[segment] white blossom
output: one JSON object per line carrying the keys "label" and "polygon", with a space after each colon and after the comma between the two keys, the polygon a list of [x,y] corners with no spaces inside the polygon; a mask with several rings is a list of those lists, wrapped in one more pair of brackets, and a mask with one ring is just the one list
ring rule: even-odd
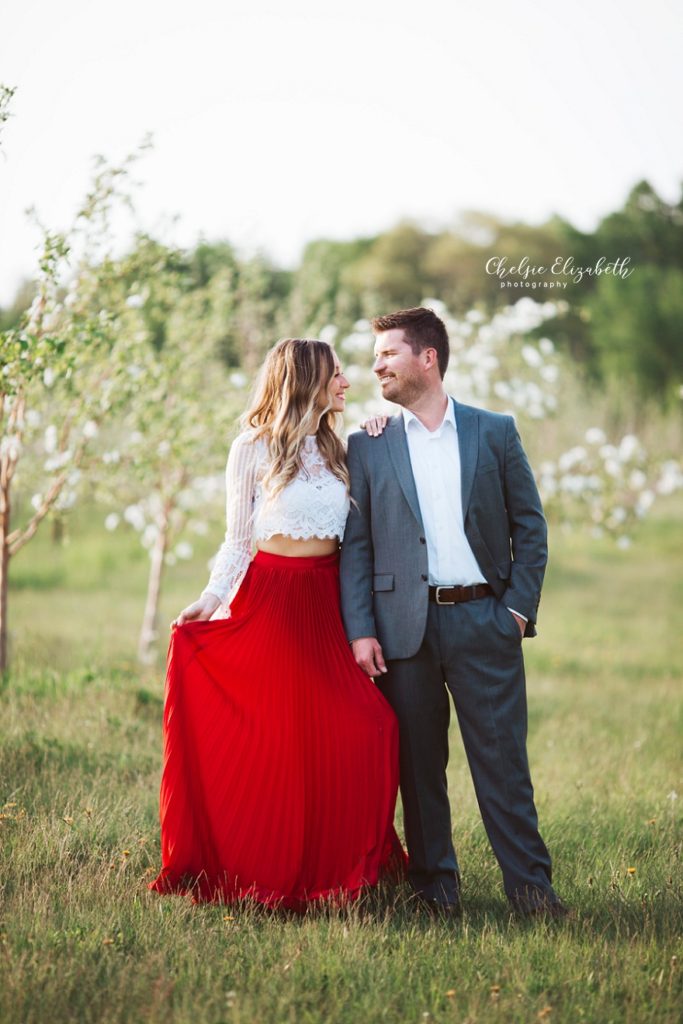
{"label": "white blossom", "polygon": [[97,436],[99,428],[96,422],[92,420],[87,420],[83,427],[83,434],[85,438],[91,439]]}
{"label": "white blossom", "polygon": [[655,500],[655,495],[653,491],[649,489],[645,489],[639,496],[636,505],[636,512],[639,516],[643,516],[651,507]]}
{"label": "white blossom", "polygon": [[75,505],[77,498],[76,491],[66,488],[65,488],[61,490],[54,503],[54,507],[59,510],[67,510],[71,508]]}
{"label": "white blossom", "polygon": [[361,333],[357,331],[346,336],[339,345],[342,351],[349,355],[360,353],[370,353],[372,349],[372,335],[368,333]]}
{"label": "white blossom", "polygon": [[130,524],[135,530],[140,531],[145,527],[145,517],[143,509],[138,504],[132,504],[127,506],[123,513],[124,520]]}
{"label": "white blossom", "polygon": [[318,336],[320,340],[330,345],[334,345],[338,332],[338,328],[333,324],[326,324],[319,332]]}
{"label": "white blossom", "polygon": [[156,541],[159,533],[158,527],[156,523],[147,523],[144,528],[141,538],[141,543],[148,549],[152,547]]}
{"label": "white blossom", "polygon": [[6,456],[13,461],[18,461],[22,448],[21,440],[15,435],[4,436],[0,441],[0,455]]}
{"label": "white blossom", "polygon": [[606,436],[603,430],[597,427],[591,427],[586,430],[585,437],[586,442],[592,445],[603,445],[606,441]]}
{"label": "white blossom", "polygon": [[120,520],[120,516],[116,513],[112,512],[105,517],[104,523],[105,527],[108,531],[112,531],[116,529],[119,524]]}
{"label": "white blossom", "polygon": [[561,454],[558,460],[558,466],[560,470],[565,471],[570,469],[578,463],[585,459],[587,454],[585,449],[581,446],[576,446]]}
{"label": "white blossom", "polygon": [[177,557],[184,560],[190,559],[193,554],[193,550],[192,545],[185,541],[181,541],[175,546],[174,551]]}
{"label": "white blossom", "polygon": [[31,331],[35,331],[39,323],[40,316],[43,306],[43,299],[41,295],[36,295],[33,300],[29,309],[28,330]]}
{"label": "white blossom", "polygon": [[637,438],[633,435],[627,434],[622,439],[619,445],[619,456],[622,461],[627,461],[630,459],[640,451],[640,445]]}
{"label": "white blossom", "polygon": [[661,495],[669,495],[683,487],[683,474],[679,465],[675,460],[669,460],[664,462],[660,469],[660,475],[655,487],[656,492]]}
{"label": "white blossom", "polygon": [[46,460],[44,464],[45,471],[50,472],[63,468],[71,460],[73,452],[69,449],[56,453]]}
{"label": "white blossom", "polygon": [[543,361],[540,352],[534,346],[526,344],[522,348],[522,357],[529,366],[536,368],[540,367]]}

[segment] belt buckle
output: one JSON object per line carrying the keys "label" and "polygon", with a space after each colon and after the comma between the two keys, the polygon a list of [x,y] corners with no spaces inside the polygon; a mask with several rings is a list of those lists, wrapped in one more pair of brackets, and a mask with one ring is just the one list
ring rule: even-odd
{"label": "belt buckle", "polygon": [[454,589],[450,586],[436,586],[435,597],[436,603],[437,605],[448,606],[457,603],[453,600],[441,600],[440,595],[440,590],[449,590]]}

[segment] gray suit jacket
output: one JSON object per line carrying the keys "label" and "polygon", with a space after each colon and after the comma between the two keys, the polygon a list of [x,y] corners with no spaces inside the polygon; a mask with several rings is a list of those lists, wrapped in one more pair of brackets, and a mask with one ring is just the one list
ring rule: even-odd
{"label": "gray suit jacket", "polygon": [[[379,638],[385,658],[398,659],[415,655],[425,634],[428,605],[428,558],[423,526],[402,416],[391,417],[381,437],[372,438],[363,431],[349,435],[347,459],[351,478],[352,502],[341,551],[341,606],[348,640],[371,636]],[[461,495],[465,533],[483,574],[499,599],[528,618],[525,636],[536,636],[535,622],[547,557],[547,530],[537,487],[512,417],[467,406],[454,401],[461,465]]]}

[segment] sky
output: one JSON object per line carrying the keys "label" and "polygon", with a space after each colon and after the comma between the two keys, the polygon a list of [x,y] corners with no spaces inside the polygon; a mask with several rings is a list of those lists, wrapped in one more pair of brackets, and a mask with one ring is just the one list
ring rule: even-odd
{"label": "sky", "polygon": [[633,184],[645,177],[667,201],[678,201],[683,180],[683,133],[680,129],[680,98],[683,94],[683,5],[677,0],[575,0],[570,5],[528,0],[482,2],[378,0],[220,0],[121,0],[107,4],[84,0],[3,0],[0,21],[0,82],[17,89],[0,143],[0,305],[9,304],[21,279],[35,272],[39,231],[24,211],[34,206],[42,222],[58,231],[68,227],[87,189],[95,153],[119,162],[151,132],[154,146],[137,164],[139,223],[167,241],[190,247],[200,238],[228,239],[245,254],[261,249],[282,266],[294,266],[306,242],[317,237],[343,238],[379,233],[407,216],[434,230],[453,225],[462,211],[476,209],[537,224],[557,212],[587,231],[622,204]]}

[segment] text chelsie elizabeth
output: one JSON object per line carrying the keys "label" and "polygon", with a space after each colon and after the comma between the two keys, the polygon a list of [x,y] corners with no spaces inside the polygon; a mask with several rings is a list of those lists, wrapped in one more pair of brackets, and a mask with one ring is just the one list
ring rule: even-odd
{"label": "text chelsie elizabeth", "polygon": [[494,256],[487,260],[485,267],[487,274],[498,277],[501,288],[536,288],[565,289],[570,282],[576,284],[580,283],[584,277],[597,277],[603,275],[619,277],[625,280],[634,272],[635,268],[629,267],[630,257],[617,258],[609,261],[607,257],[601,257],[591,266],[578,266],[572,257],[557,256],[550,266],[533,264],[529,258],[525,256],[516,264],[510,265],[507,256]]}

